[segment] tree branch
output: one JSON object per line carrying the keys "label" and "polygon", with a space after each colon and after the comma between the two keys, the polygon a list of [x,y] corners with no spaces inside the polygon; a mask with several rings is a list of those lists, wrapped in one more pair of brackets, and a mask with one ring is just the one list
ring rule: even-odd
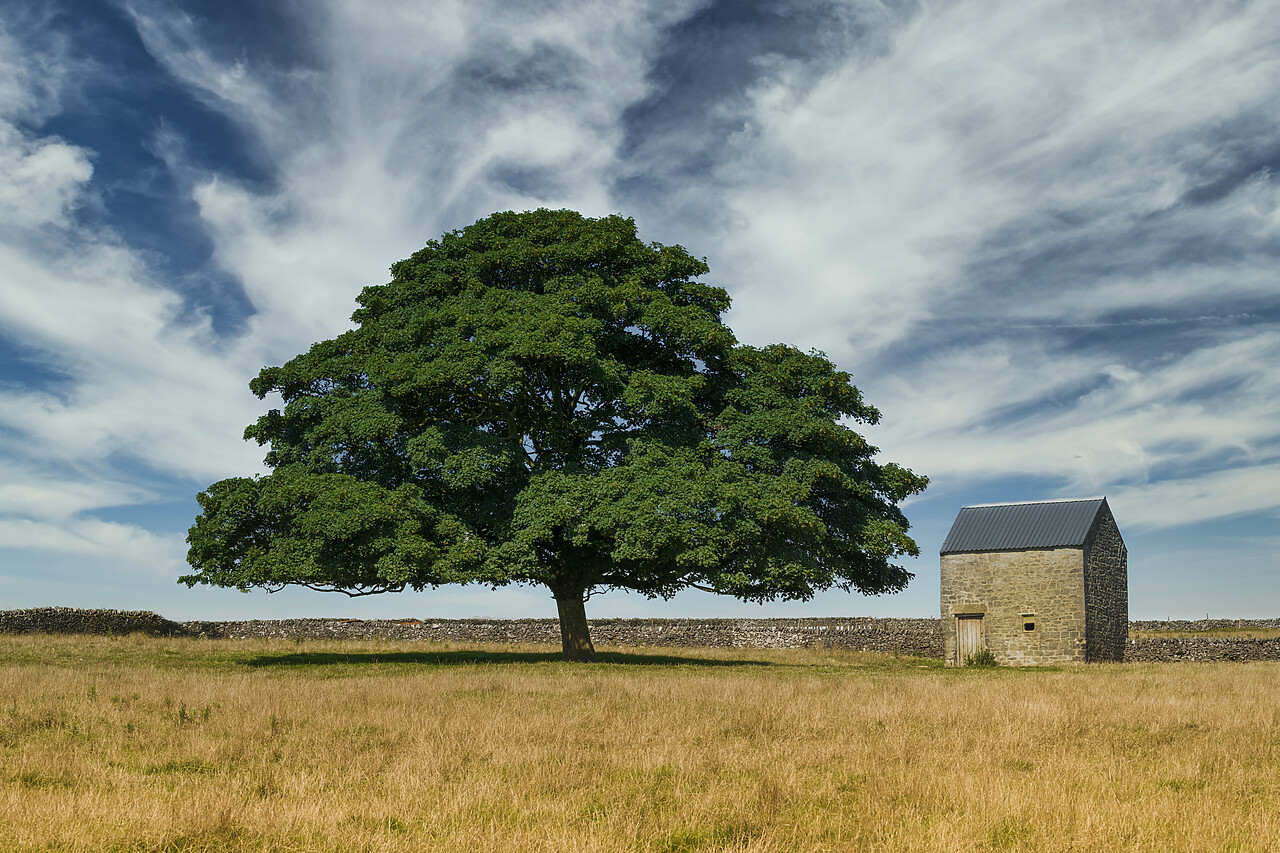
{"label": "tree branch", "polygon": [[[308,583],[295,584],[315,591],[324,592],[339,592],[349,597],[360,597],[391,592],[402,592],[406,586],[404,583],[381,585],[374,587],[367,587],[363,585],[356,585],[350,589],[339,588],[334,586],[327,586]],[[282,583],[277,589],[268,589],[268,592],[278,592],[287,585]]]}
{"label": "tree branch", "polygon": [[563,391],[559,366],[554,366],[548,372],[548,377],[550,381],[553,404],[552,411],[562,422],[569,423],[571,410],[567,407]]}
{"label": "tree branch", "polygon": [[527,470],[532,471],[536,461],[530,453],[525,445],[525,436],[517,429],[514,417],[509,414],[508,423],[508,437],[520,450],[524,460]]}

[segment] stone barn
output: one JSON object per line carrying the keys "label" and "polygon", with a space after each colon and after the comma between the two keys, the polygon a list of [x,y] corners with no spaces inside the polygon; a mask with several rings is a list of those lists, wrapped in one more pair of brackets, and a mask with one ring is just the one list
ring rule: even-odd
{"label": "stone barn", "polygon": [[941,549],[941,612],[946,664],[962,666],[971,655],[988,648],[1000,664],[1027,665],[1123,660],[1128,629],[1127,551],[1105,497],[962,507]]}

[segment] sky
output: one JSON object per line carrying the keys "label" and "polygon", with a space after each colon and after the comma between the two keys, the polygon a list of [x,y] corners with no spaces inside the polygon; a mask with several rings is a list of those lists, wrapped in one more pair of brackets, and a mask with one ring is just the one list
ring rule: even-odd
{"label": "sky", "polygon": [[865,435],[889,459],[930,477],[930,488],[904,505],[921,552],[906,591],[874,598],[831,590],[809,601],[754,605],[690,590],[668,601],[614,592],[589,601],[590,617],[937,616],[939,548],[962,505],[1106,495],[1128,546],[1131,619],[1280,616],[1280,2],[1056,0],[775,0],[577,0],[570,2],[286,0],[0,0],[0,609],[59,606],[152,610],[173,619],[555,616],[546,589],[455,587],[358,599],[297,589],[270,594],[178,585],[199,491],[218,479],[262,473],[262,449],[241,435],[269,406],[247,390],[254,375],[348,329],[355,295],[429,240],[500,210],[558,208],[634,217],[642,239],[685,246],[735,300],[726,320],[743,343],[783,342],[827,353],[884,415]]}

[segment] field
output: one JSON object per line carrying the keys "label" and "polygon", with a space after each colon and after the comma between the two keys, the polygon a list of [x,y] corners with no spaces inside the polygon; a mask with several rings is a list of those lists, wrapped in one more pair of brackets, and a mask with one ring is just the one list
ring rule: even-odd
{"label": "field", "polygon": [[825,650],[606,650],[600,665],[564,665],[549,648],[146,638],[0,636],[0,851],[603,851],[1050,850],[1280,850],[1280,663],[1102,665],[1048,670],[944,670],[937,662]]}

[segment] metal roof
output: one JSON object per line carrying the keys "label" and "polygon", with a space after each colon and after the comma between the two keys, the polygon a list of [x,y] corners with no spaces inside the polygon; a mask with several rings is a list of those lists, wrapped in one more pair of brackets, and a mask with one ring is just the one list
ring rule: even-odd
{"label": "metal roof", "polygon": [[970,506],[961,509],[939,553],[977,552],[1062,547],[1082,547],[1105,501],[1104,496],[1094,498]]}

